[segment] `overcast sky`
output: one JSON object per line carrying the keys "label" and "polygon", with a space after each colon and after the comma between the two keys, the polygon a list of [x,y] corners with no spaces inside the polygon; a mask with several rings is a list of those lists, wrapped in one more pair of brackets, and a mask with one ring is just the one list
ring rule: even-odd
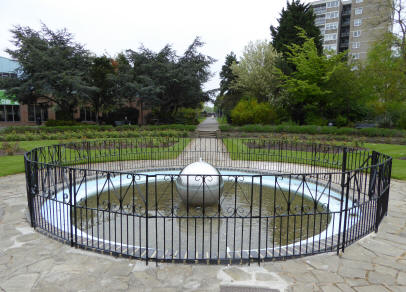
{"label": "overcast sky", "polygon": [[219,72],[226,56],[232,50],[239,56],[247,43],[252,40],[265,39],[270,40],[270,24],[276,25],[282,7],[286,6],[286,0],[253,0],[249,1],[211,0],[148,0],[144,1],[132,0],[117,0],[113,1],[101,0],[72,0],[68,1],[46,0],[0,0],[0,55],[6,57],[5,49],[11,47],[11,35],[9,31],[13,25],[29,26],[39,30],[41,21],[53,30],[65,28],[74,35],[76,41],[85,45],[87,49],[99,55],[105,53],[113,57],[119,52],[128,49],[137,49],[141,44],[150,49],[158,51],[168,43],[181,55],[197,35],[206,43],[202,52],[218,60],[211,69],[214,74],[213,78],[206,84],[205,89],[219,88]]}

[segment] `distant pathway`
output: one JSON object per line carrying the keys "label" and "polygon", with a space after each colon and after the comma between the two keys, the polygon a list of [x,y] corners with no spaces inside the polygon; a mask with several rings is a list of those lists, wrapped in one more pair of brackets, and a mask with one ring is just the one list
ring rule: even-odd
{"label": "distant pathway", "polygon": [[219,129],[219,126],[217,121],[216,118],[212,117],[207,117],[203,122],[199,124],[196,130],[197,134],[201,137],[216,137],[216,134]]}

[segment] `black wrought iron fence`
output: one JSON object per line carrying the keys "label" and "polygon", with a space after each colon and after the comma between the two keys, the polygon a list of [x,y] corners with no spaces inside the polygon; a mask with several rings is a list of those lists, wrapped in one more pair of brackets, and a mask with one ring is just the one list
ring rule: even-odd
{"label": "black wrought iron fence", "polygon": [[[148,261],[203,262],[211,263],[264,261],[333,251],[338,252],[360,238],[378,229],[380,222],[387,213],[392,159],[387,155],[363,149],[316,144],[296,143],[257,138],[178,138],[161,137],[124,140],[90,141],[37,148],[25,154],[28,206],[33,227],[74,246]],[[179,174],[182,167],[201,159],[220,169],[220,174]],[[223,182],[216,202],[207,203],[209,192],[208,184],[215,180]],[[201,204],[190,204],[192,193],[189,186],[197,183],[201,185],[203,200]],[[179,196],[176,182],[182,176],[186,182],[187,198]]]}

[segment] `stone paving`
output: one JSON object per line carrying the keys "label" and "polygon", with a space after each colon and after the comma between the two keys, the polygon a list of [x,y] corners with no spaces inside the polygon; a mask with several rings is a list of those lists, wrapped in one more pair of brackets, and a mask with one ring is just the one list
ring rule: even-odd
{"label": "stone paving", "polygon": [[388,217],[384,218],[378,233],[374,233],[346,248],[345,253],[338,256],[334,253],[306,257],[280,262],[271,262],[258,265],[211,266],[207,265],[159,264],[151,263],[147,265],[141,261],[114,257],[74,248],[49,238],[33,230],[28,224],[26,215],[27,209],[25,179],[24,174],[20,174],[0,178],[0,291],[223,291],[382,291],[406,291],[406,182],[392,180]]}

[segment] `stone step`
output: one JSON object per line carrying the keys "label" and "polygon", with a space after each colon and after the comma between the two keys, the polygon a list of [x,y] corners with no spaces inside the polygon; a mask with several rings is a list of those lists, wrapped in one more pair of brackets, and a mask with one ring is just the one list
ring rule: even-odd
{"label": "stone step", "polygon": [[217,132],[215,131],[197,131],[197,133],[198,137],[209,138],[216,138],[217,136]]}

